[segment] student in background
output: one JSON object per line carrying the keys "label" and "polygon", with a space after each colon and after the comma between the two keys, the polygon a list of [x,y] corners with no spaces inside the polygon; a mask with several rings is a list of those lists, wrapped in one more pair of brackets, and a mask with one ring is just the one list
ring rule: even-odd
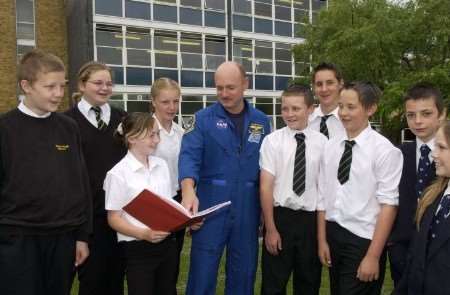
{"label": "student in background", "polygon": [[398,212],[389,241],[388,251],[390,263],[391,275],[395,286],[399,283],[405,266],[411,238],[415,231],[414,218],[418,202],[422,196],[424,189],[435,179],[435,164],[431,156],[433,150],[435,145],[435,135],[439,127],[444,111],[444,105],[441,93],[431,85],[426,83],[418,83],[412,87],[407,91],[404,99],[405,107],[405,114],[408,126],[411,131],[416,137],[415,141],[403,143],[400,147],[404,159],[402,175],[399,187],[399,203]]}
{"label": "student in background", "polygon": [[77,124],[71,119],[56,112],[64,96],[64,90],[66,83],[64,65],[59,58],[51,54],[36,49],[24,55],[20,62],[18,70],[18,83],[26,96],[17,108],[0,116],[0,275],[0,294],[15,294],[40,295],[45,294],[66,295],[70,293],[73,268],[82,264],[89,255],[87,240],[92,228],[92,203],[83,155],[81,151],[81,138]]}
{"label": "student in background", "polygon": [[[153,82],[151,89],[152,105],[154,113],[153,116],[160,130],[160,142],[155,150],[154,155],[166,160],[169,168],[172,191],[172,195],[175,200],[181,203],[181,193],[178,181],[178,159],[181,145],[181,141],[184,131],[181,126],[173,121],[178,113],[180,100],[181,91],[178,84],[174,81],[168,78],[160,78]],[[178,254],[177,259],[178,263],[176,275],[176,280],[178,279],[180,258],[180,254],[182,250],[185,232],[184,228],[176,233],[177,249]]]}
{"label": "student in background", "polygon": [[346,135],[331,139],[327,143],[320,167],[319,188],[318,225],[319,256],[323,265],[329,267],[331,295],[363,294],[380,294],[384,276],[386,257],[384,248],[395,218],[398,201],[398,186],[401,175],[403,161],[401,152],[369,125],[369,118],[375,113],[381,92],[378,87],[370,83],[354,82],[344,86],[339,99],[339,115],[346,131]]}
{"label": "student in background", "polygon": [[344,82],[343,79],[342,74],[336,65],[330,63],[322,62],[315,67],[313,71],[312,80],[314,92],[319,101],[319,105],[315,108],[313,113],[309,116],[309,125],[311,129],[318,131],[325,135],[328,138],[338,137],[346,133],[338,115],[338,104],[339,94]]}
{"label": "student in background", "polygon": [[107,104],[111,96],[113,84],[111,68],[99,62],[88,62],[81,67],[78,74],[78,91],[73,97],[79,102],[65,113],[77,122],[81,133],[83,152],[88,172],[93,201],[94,214],[93,223],[93,234],[90,238],[89,244],[90,248],[90,256],[85,263],[78,268],[79,290],[79,295],[88,295],[105,294],[118,295],[123,294],[124,264],[121,250],[118,244],[115,231],[111,229],[107,222],[105,206],[105,194],[103,188],[103,182],[107,172],[126,154],[126,149],[120,141],[112,135],[126,113]]}
{"label": "student in background", "polygon": [[172,188],[168,166],[163,159],[152,156],[160,140],[159,135],[159,128],[155,121],[149,113],[132,113],[126,117],[118,131],[128,149],[126,156],[108,172],[104,184],[106,198],[105,207],[108,212],[108,221],[112,228],[117,231],[118,239],[123,244],[125,256],[128,291],[130,295],[138,295],[159,294],[164,295],[176,293],[176,281],[177,253],[175,237],[167,232],[153,230],[126,213],[122,208],[127,204],[145,188],[163,197],[172,198]]}
{"label": "student in background", "polygon": [[449,294],[450,286],[450,281],[448,277],[450,266],[450,191],[449,183],[450,173],[450,123],[446,121],[438,131],[435,138],[435,147],[432,154],[436,167],[437,180],[425,190],[423,196],[419,201],[418,208],[416,215],[417,227],[412,243],[411,250],[405,270],[401,280],[394,294],[422,295],[444,295]]}
{"label": "student in background", "polygon": [[321,278],[321,266],[317,252],[317,219],[316,212],[318,188],[319,165],[321,157],[327,138],[322,134],[307,127],[308,117],[313,110],[314,99],[309,86],[293,85],[284,90],[281,97],[281,113],[283,120],[287,126],[266,136],[262,144],[260,154],[260,165],[261,169],[260,180],[261,203],[264,220],[264,244],[262,255],[262,294],[285,294],[285,287],[293,271],[293,282],[294,294],[319,294]]}

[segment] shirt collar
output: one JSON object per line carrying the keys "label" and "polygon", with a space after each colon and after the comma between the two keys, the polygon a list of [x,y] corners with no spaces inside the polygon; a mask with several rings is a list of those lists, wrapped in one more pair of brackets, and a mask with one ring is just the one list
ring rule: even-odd
{"label": "shirt collar", "polygon": [[426,143],[422,141],[422,140],[417,137],[416,138],[416,152],[417,150],[420,154],[420,147],[424,144],[426,144],[430,149],[432,151],[434,150],[435,140],[435,138],[434,137],[427,142]]}
{"label": "shirt collar", "polygon": [[305,137],[308,137],[309,133],[309,128],[307,127],[301,130],[291,129],[290,127],[286,126],[286,131],[290,137],[294,138],[294,137],[297,133],[301,133],[305,134]]}
{"label": "shirt collar", "polygon": [[46,118],[50,116],[51,114],[51,112],[48,112],[42,115],[37,114],[25,105],[23,101],[18,105],[18,109],[23,113],[29,116],[37,118]]}
{"label": "shirt collar", "polygon": [[366,141],[367,141],[372,131],[373,132],[377,132],[373,130],[371,124],[370,126],[370,122],[367,127],[358,134],[355,138],[349,139],[346,133],[342,140],[343,143],[346,140],[353,140],[355,141],[357,145],[364,146]]}
{"label": "shirt collar", "polygon": [[[133,172],[136,172],[141,169],[146,167],[143,164],[137,160],[133,154],[129,151],[128,151],[125,157],[127,163]],[[152,170],[154,168],[159,165],[159,162],[154,159],[156,158],[150,155],[148,158],[149,163],[149,167],[148,170]]]}
{"label": "shirt collar", "polygon": [[156,116],[154,112],[152,116],[155,120],[155,121],[158,125],[158,129],[163,132],[170,136],[171,136],[176,132],[184,132],[183,128],[176,123],[177,122],[172,121],[170,132],[167,132],[162,126],[160,122]]}
{"label": "shirt collar", "polygon": [[[323,117],[325,115],[322,110],[320,105],[318,105],[315,109],[313,113],[314,116],[317,117]],[[336,117],[338,119],[339,119],[338,114],[338,107],[336,107],[333,111],[328,114],[329,115]]]}
{"label": "shirt collar", "polygon": [[[93,106],[83,97],[79,100],[78,106],[80,110],[80,111],[86,114],[90,111]],[[110,109],[109,105],[106,103],[102,104],[104,105],[99,106],[101,110],[103,115],[106,115],[108,112],[109,114]]]}

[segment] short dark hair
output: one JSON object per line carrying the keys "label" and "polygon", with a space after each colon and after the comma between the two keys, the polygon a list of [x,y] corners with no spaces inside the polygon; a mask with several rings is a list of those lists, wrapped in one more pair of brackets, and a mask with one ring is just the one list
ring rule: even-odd
{"label": "short dark hair", "polygon": [[354,90],[358,95],[359,100],[365,109],[367,109],[375,105],[377,105],[382,95],[382,92],[378,86],[371,82],[367,81],[368,82],[358,81],[352,81],[354,82],[345,83],[341,91],[344,90]]}
{"label": "short dark hair", "polygon": [[40,73],[61,72],[65,72],[65,68],[62,60],[58,57],[52,54],[39,49],[34,49],[29,52],[25,54],[19,62],[17,74],[17,79],[20,86],[20,80],[27,80],[31,85],[37,80],[39,72]]}
{"label": "short dark hair", "polygon": [[300,96],[304,97],[304,101],[307,106],[309,107],[313,105],[314,103],[314,97],[313,95],[310,87],[304,84],[295,84],[288,86],[282,93],[281,97],[294,96]]}
{"label": "short dark hair", "polygon": [[406,91],[404,98],[404,102],[405,104],[408,100],[431,99],[434,101],[439,114],[440,115],[444,112],[444,103],[443,99],[442,94],[439,89],[432,84],[427,82],[418,82]]}
{"label": "short dark hair", "polygon": [[338,66],[333,63],[326,62],[322,62],[320,63],[314,67],[312,75],[312,83],[314,83],[317,72],[321,71],[328,70],[333,72],[335,76],[338,81],[342,81],[343,79],[342,73]]}

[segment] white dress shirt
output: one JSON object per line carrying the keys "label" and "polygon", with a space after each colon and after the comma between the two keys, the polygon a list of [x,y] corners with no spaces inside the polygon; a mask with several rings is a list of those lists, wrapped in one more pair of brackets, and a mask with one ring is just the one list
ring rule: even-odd
{"label": "white dress shirt", "polygon": [[[338,113],[338,107],[328,114],[331,115],[327,120],[326,123],[328,130],[330,139],[337,137],[345,136],[345,130],[339,118]],[[320,127],[321,119],[324,115],[320,106],[320,105],[315,108],[313,112],[309,117],[308,127],[320,133]]]}
{"label": "white dress shirt", "polygon": [[178,161],[180,150],[182,137],[184,133],[184,131],[182,127],[174,122],[172,124],[170,132],[163,128],[158,119],[153,115],[159,127],[160,133],[160,141],[154,153],[154,155],[159,157],[163,159],[167,162],[170,174],[170,177],[172,185],[172,196],[175,196],[179,188],[178,175]]}
{"label": "white dress shirt", "polygon": [[433,138],[426,143],[416,137],[416,172],[418,169],[419,162],[421,155],[421,151],[420,149],[423,144],[425,144],[430,148],[430,152],[428,156],[429,158],[430,163],[432,163],[433,162],[432,153],[434,149],[435,143],[435,138]]}
{"label": "white dress shirt", "polygon": [[[264,138],[261,146],[259,163],[261,168],[271,174],[275,177],[273,194],[274,202],[273,206],[280,206],[289,208],[295,210],[301,209],[307,211],[315,211],[317,206],[319,166],[320,161],[327,138],[322,134],[316,131],[307,128],[301,131],[290,129],[288,126],[271,133]],[[305,187],[305,191],[300,197],[293,191],[293,176],[295,157],[297,142],[295,138],[295,133],[304,133],[306,150],[305,151],[306,164]]]}
{"label": "white dress shirt", "polygon": [[[132,152],[128,152],[126,156],[109,171],[106,176],[103,187],[105,191],[105,206],[106,210],[110,210],[121,211],[122,217],[131,224],[141,228],[146,228],[148,227],[121,209],[126,205],[144,189],[147,189],[162,197],[171,198],[171,188],[168,168],[166,163],[163,159],[153,156],[148,156],[149,168],[147,168],[133,156]],[[137,239],[117,232],[118,241],[130,241]]]}
{"label": "white dress shirt", "polygon": [[[79,110],[90,123],[97,128],[99,126],[98,125],[95,112],[91,109],[93,107],[83,96],[77,105]],[[108,103],[102,104],[104,105],[99,106],[101,110],[101,119],[108,125],[110,121],[111,111],[111,109]]]}
{"label": "white dress shirt", "polygon": [[370,127],[370,125],[354,139],[356,143],[352,150],[352,160],[349,180],[341,186],[337,178],[337,172],[347,136],[332,139],[327,142],[320,166],[319,187],[319,200],[317,210],[325,210],[326,220],[336,222],[357,236],[367,239],[372,239],[381,204],[398,206],[398,187],[401,175],[403,163],[403,157],[401,151],[392,145],[387,139]]}
{"label": "white dress shirt", "polygon": [[46,118],[50,116],[51,114],[51,112],[46,113],[42,115],[39,115],[37,114],[25,105],[22,100],[18,106],[19,111],[20,111],[25,114],[32,117],[39,118]]}

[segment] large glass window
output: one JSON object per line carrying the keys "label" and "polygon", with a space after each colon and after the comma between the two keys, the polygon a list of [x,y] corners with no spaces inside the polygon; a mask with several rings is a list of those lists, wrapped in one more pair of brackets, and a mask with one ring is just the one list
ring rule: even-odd
{"label": "large glass window", "polygon": [[225,61],[226,52],[225,37],[217,36],[210,36],[206,35],[205,38],[205,51],[206,63],[205,67],[207,71],[215,71],[219,65]]}
{"label": "large glass window", "polygon": [[203,102],[203,97],[201,96],[182,96],[181,103],[181,108],[180,112],[182,113],[183,117],[187,115],[193,116],[192,115],[196,112],[200,110],[204,107]]}
{"label": "large glass window", "polygon": [[292,35],[292,24],[289,22],[275,21],[275,34],[281,36],[291,37]]}
{"label": "large glass window", "polygon": [[16,0],[16,23],[17,27],[16,34],[17,39],[35,40],[34,15],[34,0]]}
{"label": "large glass window", "polygon": [[204,0],[205,5],[205,9],[211,9],[224,11],[225,9],[225,1],[223,0]]}
{"label": "large glass window", "polygon": [[203,72],[201,71],[190,71],[182,70],[181,73],[181,86],[184,87],[203,87]]}
{"label": "large glass window", "polygon": [[278,90],[282,90],[286,89],[289,84],[289,83],[291,79],[290,77],[278,76],[276,76],[275,79],[275,89]]}
{"label": "large glass window", "polygon": [[244,31],[252,32],[252,18],[250,17],[238,15],[233,15],[233,28],[237,30]]}
{"label": "large glass window", "polygon": [[151,69],[147,68],[146,68],[127,67],[127,85],[139,85],[146,86],[151,85],[152,81]]}
{"label": "large glass window", "polygon": [[97,56],[97,60],[104,63],[114,65],[123,65],[122,57],[123,41],[123,37],[122,30],[120,26],[114,26],[100,25],[96,24],[96,38]]}
{"label": "large glass window", "polygon": [[255,1],[254,2],[254,14],[257,16],[261,16],[271,18],[272,16],[272,5]]}
{"label": "large glass window", "polygon": [[[293,0],[293,6],[296,8],[305,9],[303,10],[308,10],[309,8],[309,0]],[[277,0],[280,1],[282,0]]]}
{"label": "large glass window", "polygon": [[225,14],[220,12],[210,11],[205,11],[204,15],[205,17],[205,25],[206,27],[210,27],[225,28]]}
{"label": "large glass window", "polygon": [[236,13],[251,14],[251,1],[245,0],[233,0],[233,11]]}
{"label": "large glass window", "polygon": [[177,32],[161,31],[155,31],[154,36],[154,45],[155,67],[178,68],[177,55],[178,48],[177,36]]}
{"label": "large glass window", "polygon": [[154,80],[156,80],[163,77],[166,77],[178,82],[179,81],[178,76],[178,70],[160,69],[155,69],[154,72]]}
{"label": "large glass window", "polygon": [[140,2],[140,1],[125,0],[125,16],[128,18],[132,18],[150,20],[151,16],[151,7],[149,3]]}
{"label": "large glass window", "polygon": [[276,72],[277,74],[286,75],[292,75],[292,60],[291,45],[282,43],[276,43],[275,59],[276,61]]}
{"label": "large glass window", "polygon": [[180,7],[180,23],[183,24],[197,25],[200,26],[202,25],[202,14],[201,10],[188,8]]}
{"label": "large glass window", "polygon": [[201,0],[180,0],[180,5],[184,6],[188,6],[192,7],[201,8]]}
{"label": "large glass window", "polygon": [[254,21],[255,34],[256,33],[263,33],[272,35],[273,33],[273,24],[272,20],[257,18],[255,16]]}
{"label": "large glass window", "polygon": [[241,39],[235,38],[233,44],[233,60],[243,65],[244,68],[247,73],[253,73],[253,65],[252,67],[253,56],[252,41],[250,40]]}
{"label": "large glass window", "polygon": [[162,5],[158,4],[154,4],[153,9],[154,10],[153,19],[159,21],[169,22],[173,23],[177,23],[177,7],[175,6]]}
{"label": "large glass window", "polygon": [[181,62],[181,66],[183,70],[188,68],[193,69],[203,69],[202,56],[202,36],[199,34],[181,33],[180,40]]}
{"label": "large glass window", "polygon": [[255,41],[255,59],[256,73],[273,73],[273,47],[271,42],[259,41]]}
{"label": "large glass window", "polygon": [[150,47],[151,49],[150,33],[147,29],[129,28],[128,27],[125,39],[126,41],[127,53],[127,57],[128,65],[151,66],[151,62]]}
{"label": "large glass window", "polygon": [[255,107],[263,112],[267,115],[270,116],[274,114],[273,106],[274,108],[274,106],[272,97],[257,97]]}
{"label": "large glass window", "polygon": [[95,13],[98,14],[108,15],[122,17],[122,0],[96,0],[95,3]]}
{"label": "large glass window", "polygon": [[265,75],[255,75],[255,89],[262,90],[273,90],[273,76]]}

